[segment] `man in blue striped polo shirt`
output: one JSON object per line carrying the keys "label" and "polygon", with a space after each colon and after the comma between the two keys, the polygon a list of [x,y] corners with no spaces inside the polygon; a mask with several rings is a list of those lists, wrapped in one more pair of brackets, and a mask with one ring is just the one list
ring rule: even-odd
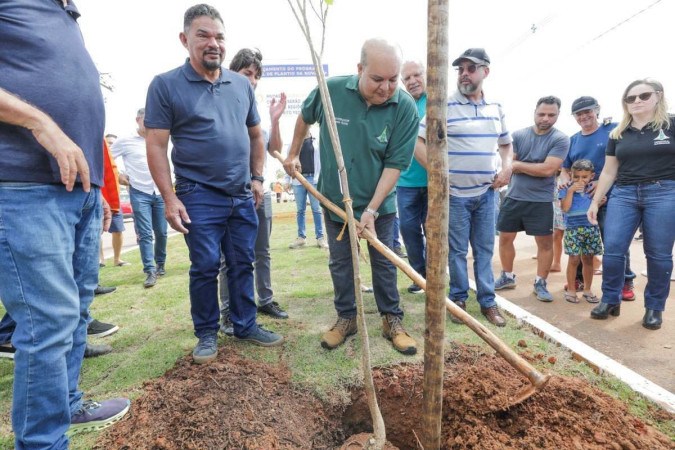
{"label": "man in blue striped polo shirt", "polygon": [[[495,215],[495,190],[508,184],[511,173],[512,139],[506,126],[504,113],[500,104],[486,99],[482,88],[483,82],[490,72],[490,59],[483,48],[469,48],[451,64],[457,69],[457,91],[448,99],[447,114],[447,127],[449,174],[449,243],[450,299],[463,309],[468,298],[468,273],[466,256],[470,242],[474,258],[474,272],[477,288],[477,299],[481,307],[481,313],[495,326],[504,326],[505,322],[495,302],[492,262],[494,243]],[[418,144],[415,154],[422,165],[426,167],[426,151],[419,148],[424,146],[426,135],[425,120],[420,125]],[[497,151],[501,159],[501,171],[496,171]],[[451,317],[452,322],[459,323],[458,319]]]}

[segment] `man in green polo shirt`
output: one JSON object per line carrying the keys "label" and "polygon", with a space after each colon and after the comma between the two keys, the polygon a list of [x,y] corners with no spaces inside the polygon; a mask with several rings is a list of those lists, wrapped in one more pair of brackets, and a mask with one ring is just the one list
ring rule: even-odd
{"label": "man in green polo shirt", "polygon": [[[349,187],[355,218],[361,222],[359,232],[367,229],[378,236],[379,240],[391,248],[393,244],[393,224],[396,213],[394,188],[401,172],[410,165],[415,144],[418,115],[414,100],[409,94],[397,87],[401,64],[400,52],[397,47],[383,40],[371,39],[363,44],[357,75],[334,77],[327,80],[349,182]],[[330,254],[329,266],[334,286],[334,302],[338,317],[336,323],[322,337],[321,345],[328,349],[336,348],[357,331],[355,293],[349,237],[346,232],[339,241],[338,236],[344,225],[343,220],[328,211],[325,218]],[[287,173],[292,176],[301,169],[298,157],[302,142],[311,124],[320,123],[320,150],[321,170],[318,185],[319,191],[337,205],[344,207],[336,160],[319,91],[315,88],[304,102],[295,127],[294,137],[284,167]],[[399,306],[399,296],[396,285],[397,275],[395,266],[376,250],[369,246],[374,294],[378,309],[383,318],[383,336],[391,341],[398,352],[411,355],[417,352],[415,340],[402,327],[403,312]]]}

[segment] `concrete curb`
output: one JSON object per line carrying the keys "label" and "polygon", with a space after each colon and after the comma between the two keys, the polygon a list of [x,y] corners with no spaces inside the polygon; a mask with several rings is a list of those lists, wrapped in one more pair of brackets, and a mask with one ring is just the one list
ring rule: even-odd
{"label": "concrete curb", "polygon": [[[601,373],[606,372],[623,381],[633,389],[670,412],[675,414],[675,394],[650,381],[634,371],[626,367],[607,356],[529,312],[503,297],[496,295],[496,301],[500,307],[520,323],[526,323],[538,336],[561,345],[572,353],[574,359],[585,362],[597,372]],[[469,280],[471,289],[476,290],[475,281]]]}

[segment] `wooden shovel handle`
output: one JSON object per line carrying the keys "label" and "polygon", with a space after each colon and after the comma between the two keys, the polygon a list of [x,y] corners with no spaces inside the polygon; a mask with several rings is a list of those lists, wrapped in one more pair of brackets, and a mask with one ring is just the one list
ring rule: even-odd
{"label": "wooden shovel handle", "polygon": [[[446,297],[446,310],[464,323],[488,344],[513,367],[527,378],[533,386],[540,387],[548,381],[548,377],[543,375],[524,359],[518,355],[497,336],[452,301]],[[368,230],[364,228],[362,235],[366,240],[397,267],[401,270],[417,285],[426,291],[426,280],[406,262],[395,254],[392,250],[380,241]],[[295,177],[304,187],[328,209],[346,221],[347,217],[345,212],[315,189],[300,173],[296,172]],[[272,155],[283,163],[283,157],[275,150]]]}

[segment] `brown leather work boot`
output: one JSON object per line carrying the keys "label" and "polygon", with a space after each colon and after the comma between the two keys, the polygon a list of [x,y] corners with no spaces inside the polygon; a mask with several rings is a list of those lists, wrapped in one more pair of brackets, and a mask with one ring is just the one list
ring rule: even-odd
{"label": "brown leather work boot", "polygon": [[391,341],[392,341],[393,347],[398,351],[406,355],[414,355],[417,351],[416,342],[405,330],[402,324],[402,318],[388,313],[383,319],[383,327],[382,336]]}
{"label": "brown leather work boot", "polygon": [[488,308],[481,307],[481,313],[485,316],[488,321],[494,325],[499,327],[503,327],[506,325],[506,321],[502,316],[497,306],[496,305]]}
{"label": "brown leather work boot", "polygon": [[331,329],[324,333],[321,340],[321,347],[331,350],[343,344],[348,336],[355,334],[357,331],[357,325],[356,318],[352,318],[350,319],[338,317],[336,322]]}

